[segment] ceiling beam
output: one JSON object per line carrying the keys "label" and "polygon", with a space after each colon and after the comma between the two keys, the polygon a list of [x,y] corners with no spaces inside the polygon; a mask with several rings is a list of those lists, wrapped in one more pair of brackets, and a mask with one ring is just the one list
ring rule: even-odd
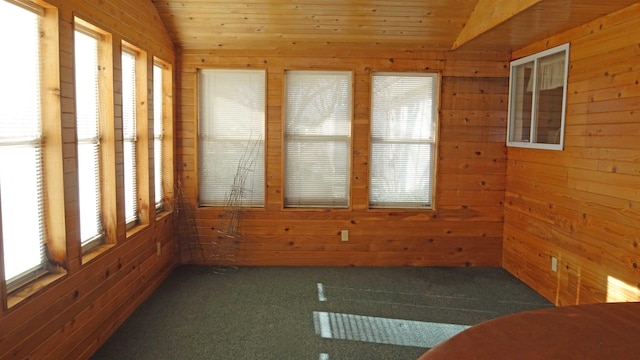
{"label": "ceiling beam", "polygon": [[473,11],[470,15],[465,25],[452,46],[452,51],[475,38],[503,23],[532,6],[543,0],[479,0]]}

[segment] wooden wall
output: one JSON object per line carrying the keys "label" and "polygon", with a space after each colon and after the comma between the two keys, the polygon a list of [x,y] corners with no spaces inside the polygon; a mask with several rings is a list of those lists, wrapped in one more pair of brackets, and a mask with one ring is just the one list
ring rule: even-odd
{"label": "wooden wall", "polygon": [[[197,170],[196,73],[198,68],[265,68],[268,75],[267,104],[266,204],[264,209],[250,209],[243,212],[241,231],[244,235],[236,259],[238,265],[270,265],[321,266],[326,265],[391,266],[409,265],[420,266],[501,266],[503,209],[506,163],[505,137],[508,82],[508,54],[455,54],[402,51],[388,53],[373,50],[351,51],[333,49],[328,44],[326,50],[253,52],[249,51],[189,50],[177,55],[180,61],[177,131],[177,167],[188,201],[197,204]],[[352,71],[355,76],[351,194],[351,207],[347,209],[308,210],[283,208],[282,148],[283,82],[285,69],[335,69]],[[433,71],[442,73],[441,103],[435,210],[369,210],[367,202],[369,149],[370,75],[372,71]],[[193,254],[193,262],[216,263],[211,257],[211,243],[215,241],[220,212],[218,208],[198,208],[196,214],[200,240],[204,245],[204,258],[198,252]],[[340,231],[349,229],[349,242],[341,242]]]}
{"label": "wooden wall", "polygon": [[[507,184],[506,188],[503,266],[543,295],[558,305],[612,301],[640,301],[640,49],[640,3],[565,33],[556,35],[514,53],[514,59],[567,42],[571,42],[565,145],[563,152],[508,148]],[[552,256],[559,260],[557,273],[551,270]]]}
{"label": "wooden wall", "polygon": [[[156,218],[153,212],[148,225],[134,235],[125,238],[124,219],[124,208],[119,209],[120,216],[115,244],[90,260],[81,258],[79,244],[76,154],[75,138],[73,54],[73,20],[75,15],[111,33],[115,45],[123,39],[147,52],[150,68],[153,56],[175,64],[173,45],[150,0],[136,1],[52,0],[47,3],[58,8],[59,27],[60,69],[61,84],[59,90],[62,113],[55,117],[62,120],[62,153],[64,172],[64,205],[66,232],[66,275],[39,289],[33,287],[9,296],[10,307],[2,306],[0,313],[0,359],[87,359],[161,282],[171,271],[177,262],[176,243],[173,237],[173,218],[170,212]],[[118,192],[122,193],[122,181],[118,181]],[[24,299],[19,299],[24,292],[30,295]],[[156,253],[160,244],[160,255]]]}

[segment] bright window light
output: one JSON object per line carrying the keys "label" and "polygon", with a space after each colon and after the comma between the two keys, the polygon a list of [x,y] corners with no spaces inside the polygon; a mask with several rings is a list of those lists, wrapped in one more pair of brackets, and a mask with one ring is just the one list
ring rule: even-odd
{"label": "bright window light", "polygon": [[34,276],[44,271],[46,263],[44,247],[45,233],[43,211],[43,189],[41,155],[42,138],[41,133],[39,16],[35,13],[0,0],[0,44],[3,49],[11,49],[0,60],[0,141],[0,207],[2,215],[2,237],[4,254],[5,278],[10,288],[12,281]]}

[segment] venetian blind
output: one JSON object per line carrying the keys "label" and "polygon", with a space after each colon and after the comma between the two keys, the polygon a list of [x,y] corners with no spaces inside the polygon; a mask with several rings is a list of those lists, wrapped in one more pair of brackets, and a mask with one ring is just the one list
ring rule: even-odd
{"label": "venetian blind", "polygon": [[266,75],[264,70],[207,69],[199,71],[199,144],[200,158],[199,181],[199,203],[204,206],[223,206],[233,202],[233,206],[264,207],[264,150]]}
{"label": "venetian blind", "polygon": [[44,195],[41,156],[42,147],[40,86],[39,15],[29,10],[4,2],[0,2],[0,43],[4,49],[19,49],[19,55],[4,54],[0,71],[0,151],[0,210],[2,229],[0,236],[3,246],[5,279],[9,290],[45,272],[47,261],[45,247]]}
{"label": "venetian blind", "polygon": [[136,222],[138,218],[137,209],[137,193],[136,150],[137,135],[136,124],[136,56],[136,52],[123,46],[122,57],[122,102],[123,124],[123,143],[124,165],[125,214],[125,219],[128,226],[130,226]]}
{"label": "venetian blind", "polygon": [[75,37],[76,118],[79,198],[80,230],[81,242],[84,252],[103,241],[103,230],[101,218],[100,167],[100,140],[99,135],[100,107],[99,90],[99,74],[98,47],[99,35],[76,24]]}
{"label": "venetian blind", "polygon": [[153,70],[153,113],[154,119],[153,123],[154,135],[154,185],[155,191],[154,200],[156,209],[161,209],[163,206],[163,192],[162,169],[163,125],[163,66],[154,63]]}
{"label": "venetian blind", "polygon": [[349,207],[351,132],[352,106],[352,73],[347,71],[287,71],[285,75],[286,87],[285,95],[284,154],[285,159],[284,198],[284,205],[288,207]]}
{"label": "venetian blind", "polygon": [[436,120],[436,74],[375,73],[372,78],[372,100],[370,180],[370,207],[375,208],[397,207],[402,208],[429,208],[432,204],[432,192],[434,175]]}

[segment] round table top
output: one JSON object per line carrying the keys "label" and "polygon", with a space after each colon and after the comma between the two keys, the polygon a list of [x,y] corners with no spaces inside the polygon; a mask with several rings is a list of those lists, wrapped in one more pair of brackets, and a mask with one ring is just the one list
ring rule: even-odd
{"label": "round table top", "polygon": [[472,327],[454,336],[423,354],[418,360],[463,359],[591,359],[615,360],[628,359],[640,359],[640,302],[610,303],[567,306],[522,312],[490,320]]}

